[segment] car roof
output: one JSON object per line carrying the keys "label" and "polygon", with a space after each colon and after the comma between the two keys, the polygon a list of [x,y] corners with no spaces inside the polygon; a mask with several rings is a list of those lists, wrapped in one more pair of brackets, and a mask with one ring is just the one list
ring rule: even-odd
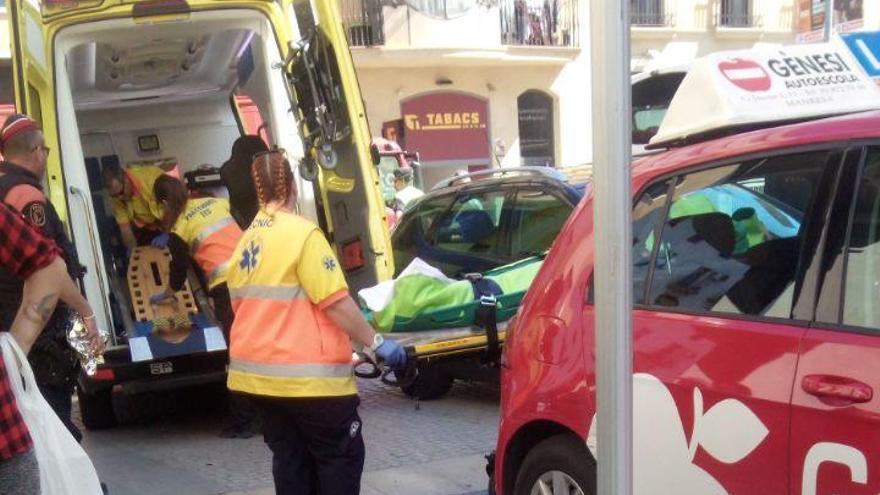
{"label": "car roof", "polygon": [[880,137],[880,111],[875,110],[757,130],[677,148],[643,158],[633,163],[633,179],[637,182],[658,176],[673,173],[683,168],[691,166],[759,152],[824,143]]}
{"label": "car roof", "polygon": [[490,188],[501,185],[509,186],[530,184],[535,185],[539,184],[554,187],[565,191],[569,195],[573,194],[579,197],[584,195],[586,183],[581,181],[573,183],[552,178],[547,176],[535,175],[510,175],[512,176],[493,177],[489,177],[468,182],[457,183],[437,189],[431,190],[419,199],[420,202],[427,199],[451,194],[455,194],[472,189],[477,189]]}

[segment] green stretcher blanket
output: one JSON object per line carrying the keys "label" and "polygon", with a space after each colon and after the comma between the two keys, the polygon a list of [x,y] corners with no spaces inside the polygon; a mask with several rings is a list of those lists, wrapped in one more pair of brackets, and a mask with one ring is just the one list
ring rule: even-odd
{"label": "green stretcher blanket", "polygon": [[[473,326],[479,300],[471,281],[452,279],[417,257],[397,278],[360,291],[358,295],[365,315],[378,332],[412,332]],[[521,301],[543,263],[543,257],[532,257],[488,271],[481,275],[501,293],[496,295],[497,305],[497,322],[505,321],[514,315]]]}

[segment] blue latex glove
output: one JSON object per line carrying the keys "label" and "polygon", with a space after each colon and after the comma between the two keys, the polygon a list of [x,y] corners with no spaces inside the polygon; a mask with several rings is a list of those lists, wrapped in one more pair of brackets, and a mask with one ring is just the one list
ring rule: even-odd
{"label": "blue latex glove", "polygon": [[150,297],[150,303],[155,305],[156,304],[160,304],[165,301],[173,297],[173,295],[164,291]]}
{"label": "blue latex glove", "polygon": [[162,233],[152,238],[151,244],[153,247],[161,249],[167,247],[169,240],[169,233]]}
{"label": "blue latex glove", "polygon": [[400,344],[393,340],[386,338],[382,344],[375,350],[376,355],[382,359],[386,365],[395,370],[399,370],[405,367],[407,360],[406,352]]}

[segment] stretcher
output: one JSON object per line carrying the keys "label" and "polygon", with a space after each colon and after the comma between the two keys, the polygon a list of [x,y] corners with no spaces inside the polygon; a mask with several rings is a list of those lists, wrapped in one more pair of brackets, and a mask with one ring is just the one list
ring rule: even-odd
{"label": "stretcher", "polygon": [[479,306],[476,310],[475,324],[465,327],[423,331],[394,333],[393,337],[405,350],[408,358],[405,370],[392,370],[368,353],[357,353],[355,360],[355,374],[362,378],[380,378],[386,385],[405,387],[416,380],[420,371],[429,366],[448,359],[455,359],[464,355],[480,354],[484,366],[497,367],[502,345],[506,337],[507,322],[498,322],[497,300],[490,296],[485,296],[479,302]]}
{"label": "stretcher", "polygon": [[220,351],[227,348],[222,331],[200,312],[193,295],[189,281],[166,303],[154,304],[150,302],[150,297],[165,290],[169,282],[169,269],[170,254],[168,250],[146,246],[135,248],[131,254],[127,276],[135,317],[135,335],[130,336],[128,343],[132,361],[136,362],[202,352]]}

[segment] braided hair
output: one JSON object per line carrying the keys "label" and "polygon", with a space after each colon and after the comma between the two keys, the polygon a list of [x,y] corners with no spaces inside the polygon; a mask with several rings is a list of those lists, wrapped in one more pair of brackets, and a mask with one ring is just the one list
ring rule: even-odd
{"label": "braided hair", "polygon": [[281,206],[286,205],[290,199],[296,192],[293,180],[294,176],[289,162],[280,150],[263,153],[256,157],[251,165],[251,171],[260,207],[271,214],[278,210]]}

